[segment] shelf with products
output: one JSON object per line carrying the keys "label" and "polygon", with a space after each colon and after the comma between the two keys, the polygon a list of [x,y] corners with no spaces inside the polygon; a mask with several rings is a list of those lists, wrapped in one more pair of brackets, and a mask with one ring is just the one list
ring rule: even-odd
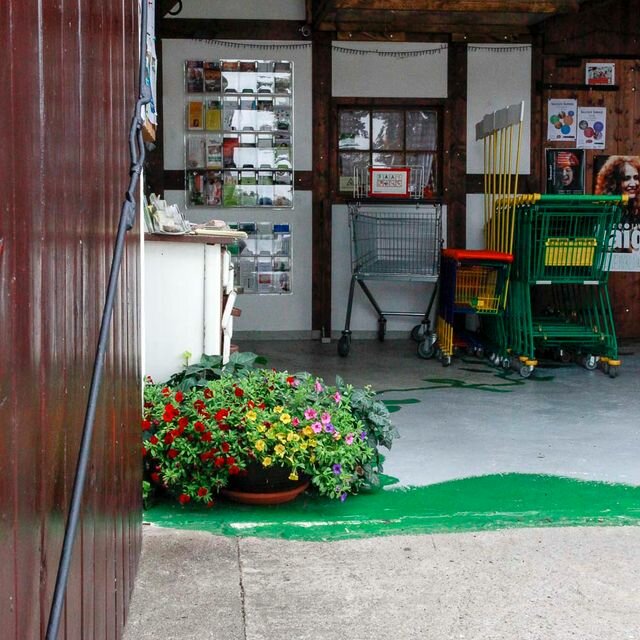
{"label": "shelf with products", "polygon": [[293,123],[292,64],[286,61],[224,60],[215,62],[188,60],[185,64],[185,178],[187,206],[260,207],[289,208],[293,207]]}
{"label": "shelf with products", "polygon": [[292,263],[290,224],[266,222],[238,222],[228,225],[247,233],[247,238],[229,248],[234,266],[234,287],[238,293],[259,294],[286,294],[292,291],[291,269]]}

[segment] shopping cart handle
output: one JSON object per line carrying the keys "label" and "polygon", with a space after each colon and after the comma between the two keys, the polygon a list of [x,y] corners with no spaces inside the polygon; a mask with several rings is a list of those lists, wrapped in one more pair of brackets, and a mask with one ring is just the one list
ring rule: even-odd
{"label": "shopping cart handle", "polygon": [[513,262],[513,256],[512,254],[486,250],[477,250],[455,249],[450,248],[442,250],[442,256],[446,258],[458,261],[473,260],[480,260],[504,262],[510,263]]}

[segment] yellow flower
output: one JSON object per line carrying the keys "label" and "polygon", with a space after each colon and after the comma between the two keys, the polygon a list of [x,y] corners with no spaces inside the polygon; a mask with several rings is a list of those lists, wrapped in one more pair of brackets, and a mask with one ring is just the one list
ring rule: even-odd
{"label": "yellow flower", "polygon": [[258,451],[264,451],[266,444],[264,441],[265,440],[257,440],[255,444],[255,449]]}
{"label": "yellow flower", "polygon": [[279,414],[283,412],[284,408],[281,406],[277,406],[273,409],[275,413]]}
{"label": "yellow flower", "polygon": [[252,411],[247,412],[246,417],[249,421],[253,422],[257,419],[257,415],[255,411],[251,410]]}
{"label": "yellow flower", "polygon": [[297,434],[295,434],[291,432],[289,432],[288,434],[287,432],[286,440],[289,442],[291,442]]}
{"label": "yellow flower", "polygon": [[303,428],[302,432],[305,436],[310,437],[312,437],[314,433],[312,428],[309,426],[307,426]]}
{"label": "yellow flower", "polygon": [[282,443],[284,443],[286,441],[286,437],[285,434],[281,433],[279,433],[277,434],[278,440]]}
{"label": "yellow flower", "polygon": [[262,462],[263,466],[267,467],[271,465],[272,463],[272,458],[270,457],[265,457]]}
{"label": "yellow flower", "polygon": [[307,448],[307,442],[303,442],[305,441],[301,442],[300,441],[299,448],[302,450],[306,450]]}
{"label": "yellow flower", "polygon": [[281,457],[283,457],[286,451],[285,447],[281,444],[279,444],[275,446],[274,450],[277,455]]}
{"label": "yellow flower", "polygon": [[315,462],[316,458],[315,454],[312,454],[309,459],[311,463]]}
{"label": "yellow flower", "polygon": [[291,418],[290,414],[286,413],[283,413],[280,417],[280,421],[285,424],[287,424],[291,422]]}
{"label": "yellow flower", "polygon": [[333,437],[334,437],[334,440],[339,441],[341,439],[341,435],[340,433],[336,431]]}
{"label": "yellow flower", "polygon": [[315,439],[311,439],[308,441],[308,445],[311,447],[313,447],[317,446],[317,440]]}
{"label": "yellow flower", "polygon": [[266,430],[266,426],[263,425],[263,424],[256,426],[256,430],[261,433],[265,432]]}
{"label": "yellow flower", "polygon": [[298,474],[294,471],[289,475],[289,479],[293,481],[297,481],[299,478]]}

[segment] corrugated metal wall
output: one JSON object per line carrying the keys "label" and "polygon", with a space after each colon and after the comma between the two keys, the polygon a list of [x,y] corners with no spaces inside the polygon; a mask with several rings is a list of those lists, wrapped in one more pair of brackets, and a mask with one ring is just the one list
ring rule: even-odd
{"label": "corrugated metal wall", "polygon": [[[122,199],[128,184],[128,130],[137,91],[138,0],[0,0],[0,262],[0,636],[5,640],[30,640],[43,637],[53,591],[86,403],[116,228]],[[77,538],[60,638],[92,640],[120,637],[141,544],[140,522],[139,355],[139,236],[133,232],[128,239],[99,404],[82,523]]]}

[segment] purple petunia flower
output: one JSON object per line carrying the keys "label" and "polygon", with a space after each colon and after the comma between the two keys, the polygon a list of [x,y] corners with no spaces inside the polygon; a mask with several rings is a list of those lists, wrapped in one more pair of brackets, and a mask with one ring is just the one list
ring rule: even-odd
{"label": "purple petunia flower", "polygon": [[316,422],[311,425],[311,427],[315,434],[322,432],[322,430],[323,428],[321,423],[320,422]]}
{"label": "purple petunia flower", "polygon": [[339,475],[341,472],[341,465],[338,463],[337,463],[332,466],[332,469],[334,473],[334,474]]}
{"label": "purple petunia flower", "polygon": [[332,434],[336,431],[334,426],[330,423],[328,424],[326,424],[324,428],[325,432],[328,433]]}
{"label": "purple petunia flower", "polygon": [[366,440],[367,436],[366,432],[364,431],[363,430],[360,434],[360,438],[362,441]]}
{"label": "purple petunia flower", "polygon": [[342,493],[340,496],[340,501],[342,502],[346,501],[347,497],[347,493]]}
{"label": "purple petunia flower", "polygon": [[317,411],[312,408],[308,408],[304,411],[304,415],[305,419],[310,420],[316,419],[317,415]]}

